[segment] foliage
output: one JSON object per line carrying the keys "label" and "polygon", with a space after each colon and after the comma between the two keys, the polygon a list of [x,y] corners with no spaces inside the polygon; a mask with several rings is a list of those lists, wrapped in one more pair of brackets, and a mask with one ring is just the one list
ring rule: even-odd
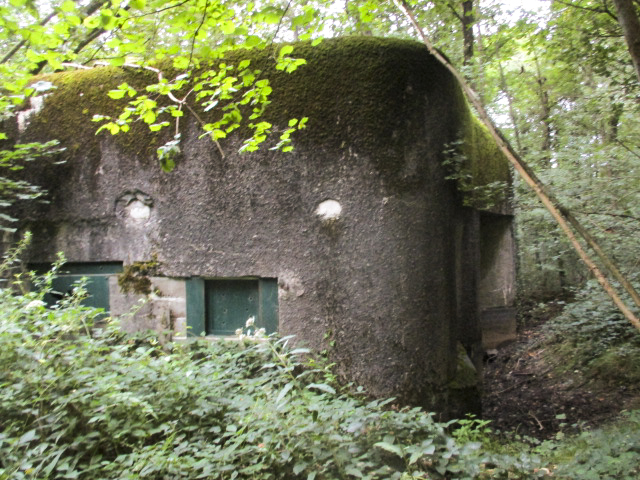
{"label": "foliage", "polygon": [[552,476],[559,479],[594,480],[634,480],[640,475],[640,457],[638,449],[640,442],[640,411],[632,412],[624,412],[620,420],[609,426],[601,429],[584,431],[574,437],[566,438],[561,441],[556,440],[544,442],[536,448],[537,452],[549,459],[556,466]]}
{"label": "foliage", "polygon": [[305,362],[309,350],[288,348],[289,338],[260,341],[247,340],[160,345],[155,335],[126,336],[114,320],[101,329],[92,326],[99,312],[79,305],[83,294],[81,286],[54,308],[46,308],[41,298],[53,274],[42,278],[27,276],[42,287],[39,293],[13,294],[10,288],[0,289],[0,386],[0,415],[3,419],[0,435],[0,478],[345,478],[349,476],[365,478],[469,478],[483,469],[483,456],[475,443],[459,445],[446,432],[448,424],[440,424],[419,409],[389,410],[389,401],[366,401],[362,392],[352,396],[336,384],[327,368],[320,361]]}
{"label": "foliage", "polygon": [[[526,443],[499,444],[493,436],[487,421],[470,418],[447,423],[436,423],[431,415],[416,408],[396,409],[390,400],[368,400],[361,389],[337,384],[329,366],[305,349],[289,347],[290,338],[266,338],[254,330],[250,319],[238,340],[161,345],[153,334],[126,335],[114,320],[99,328],[93,326],[101,312],[81,306],[82,284],[53,309],[47,309],[41,299],[62,259],[44,277],[18,275],[11,289],[6,283],[0,291],[0,414],[3,421],[0,430],[0,479],[126,478],[131,479],[191,478],[311,479],[336,478],[407,479],[542,478],[552,471],[554,478],[571,479],[606,478],[633,478],[639,469],[637,450],[640,421],[638,412],[631,413],[618,425],[532,446]],[[13,293],[27,280],[36,284],[41,292]],[[4,274],[14,264],[19,252],[10,251],[1,269]]]}
{"label": "foliage", "polygon": [[506,182],[499,180],[495,180],[485,184],[478,185],[478,179],[472,174],[473,164],[463,152],[464,148],[464,141],[459,141],[446,146],[443,153],[444,157],[443,165],[447,168],[448,173],[445,179],[455,181],[458,191],[462,194],[463,200],[463,205],[483,209],[489,210],[505,201],[505,193],[508,189]]}
{"label": "foliage", "polygon": [[456,428],[452,433],[453,437],[463,443],[478,442],[482,442],[486,440],[491,432],[489,425],[491,422],[487,420],[478,419],[475,415],[468,414],[464,419],[457,420],[456,424]]}
{"label": "foliage", "polygon": [[[548,324],[549,336],[548,342],[553,346],[556,353],[560,355],[560,363],[563,369],[571,370],[578,369],[585,373],[587,377],[603,382],[616,382],[634,386],[640,379],[640,339],[635,330],[608,299],[598,286],[595,280],[591,280],[577,293],[575,301],[567,305],[561,314]],[[635,289],[639,286],[636,280]]]}
{"label": "foliage", "polygon": [[[10,225],[17,220],[10,214],[1,213],[1,210],[11,207],[19,201],[41,199],[45,193],[42,189],[23,180],[12,178],[11,172],[22,170],[28,163],[38,159],[47,158],[58,153],[63,149],[57,148],[58,142],[53,140],[45,143],[34,142],[23,144],[17,144],[7,149],[0,149],[0,231],[15,231]],[[0,140],[4,139],[1,132]]]}
{"label": "foliage", "polygon": [[[318,10],[331,2],[320,0],[301,5],[276,0],[254,3],[213,0],[135,0],[93,0],[87,3],[63,0],[41,3],[11,0],[0,2],[0,50],[5,52],[0,62],[0,119],[10,119],[33,96],[43,94],[30,84],[37,73],[109,65],[126,69],[136,69],[154,73],[154,79],[139,88],[123,83],[106,94],[113,100],[126,99],[127,103],[119,114],[113,116],[91,111],[102,125],[95,128],[115,134],[129,131],[134,123],[146,125],[153,132],[172,126],[174,131],[173,140],[157,149],[158,159],[165,172],[172,169],[180,152],[181,119],[187,111],[196,118],[205,136],[216,142],[242,126],[251,131],[243,148],[247,151],[255,151],[272,131],[271,124],[259,120],[269,104],[270,82],[261,76],[262,71],[245,60],[234,63],[224,60],[227,53],[236,50],[268,50],[273,54],[268,56],[277,70],[289,73],[304,65],[306,61],[296,56],[292,45],[274,46],[279,42],[292,39],[291,32],[295,32],[295,39],[310,41],[320,26]],[[275,148],[292,151],[291,134],[304,127],[305,119],[294,119],[280,136]],[[195,109],[217,112],[214,119],[205,121],[196,113]],[[1,126],[0,140],[7,138],[6,126]]]}

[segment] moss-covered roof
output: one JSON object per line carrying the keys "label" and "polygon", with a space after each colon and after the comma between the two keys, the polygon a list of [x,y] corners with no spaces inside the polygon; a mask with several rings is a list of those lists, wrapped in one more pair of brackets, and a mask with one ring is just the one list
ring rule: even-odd
{"label": "moss-covered roof", "polygon": [[[295,43],[294,57],[305,58],[308,63],[291,74],[275,70],[272,51],[235,51],[225,60],[228,64],[245,57],[252,60],[252,67],[260,67],[274,88],[264,119],[283,127],[290,118],[309,117],[308,128],[296,136],[295,142],[300,145],[309,143],[329,148],[342,148],[347,145],[360,152],[371,153],[383,173],[391,174],[399,168],[398,152],[415,139],[408,138],[408,119],[420,118],[409,100],[421,95],[437,100],[432,103],[441,110],[428,113],[436,118],[441,117],[450,123],[448,138],[463,140],[464,153],[471,161],[475,186],[498,180],[509,181],[509,167],[484,128],[472,116],[459,87],[449,72],[431,56],[423,45],[411,41],[365,37],[346,37],[324,41],[315,48],[308,43]],[[45,101],[45,109],[32,121],[27,134],[31,138],[60,140],[71,155],[80,151],[84,156],[97,150],[99,138],[95,134],[98,124],[90,120],[94,114],[118,115],[127,100],[115,101],[107,97],[107,92],[124,82],[139,88],[158,79],[152,72],[124,68],[102,67],[93,69],[54,74],[47,77],[58,87]],[[117,135],[115,140],[125,151],[153,160],[153,151],[171,135],[166,131],[156,135],[140,122],[127,133]],[[407,88],[414,89],[409,96]]]}

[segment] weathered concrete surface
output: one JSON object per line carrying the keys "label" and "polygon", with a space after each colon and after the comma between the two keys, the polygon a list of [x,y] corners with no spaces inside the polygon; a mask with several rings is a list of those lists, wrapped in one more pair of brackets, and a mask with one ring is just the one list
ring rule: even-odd
{"label": "weathered concrete surface", "polygon": [[483,213],[480,220],[480,275],[478,301],[481,314],[480,323],[482,334],[482,343],[485,350],[495,349],[516,339],[516,312],[514,306],[516,293],[515,288],[516,283],[515,272],[516,252],[512,220],[511,216]]}
{"label": "weathered concrete surface", "polygon": [[[183,287],[186,277],[223,278],[256,277],[279,279],[279,332],[320,351],[326,348],[344,378],[365,386],[370,393],[454,415],[474,406],[475,401],[453,402],[451,395],[473,389],[458,344],[476,361],[481,348],[478,299],[480,242],[479,212],[463,205],[454,183],[444,181],[443,150],[472,127],[468,110],[452,77],[419,45],[409,42],[357,38],[326,42],[316,50],[307,50],[309,64],[293,75],[273,74],[275,115],[282,119],[309,116],[309,129],[294,141],[296,152],[287,155],[266,150],[250,155],[238,155],[239,138],[222,143],[226,158],[201,134],[194,119],[186,117],[182,125],[182,158],[172,173],[161,172],[148,145],[164,142],[146,133],[146,143],[136,139],[134,144],[103,134],[96,137],[81,133],[61,139],[69,145],[64,166],[34,168],[30,173],[50,189],[51,203],[23,212],[23,224],[35,233],[29,261],[50,261],[60,249],[74,262],[145,261],[157,255],[160,275],[173,279],[163,286],[153,280],[171,301],[153,298],[136,324],[128,322],[126,329],[169,327],[184,333]],[[102,84],[80,72],[76,83],[67,75],[64,88],[47,100],[30,130],[34,139],[55,122],[60,136],[77,124],[77,119],[98,97],[87,92],[92,85],[103,93],[122,80],[122,73]],[[493,152],[478,152],[472,161],[487,162],[488,179],[509,177]],[[122,298],[113,286],[114,311],[120,313],[136,298]],[[71,113],[61,110],[55,95],[78,101]],[[323,205],[328,199],[339,203],[340,214],[332,219]]]}

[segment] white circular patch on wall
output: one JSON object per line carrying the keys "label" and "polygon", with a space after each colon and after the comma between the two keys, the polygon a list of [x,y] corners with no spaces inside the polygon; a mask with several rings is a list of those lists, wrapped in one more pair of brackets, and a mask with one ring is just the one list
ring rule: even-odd
{"label": "white circular patch on wall", "polygon": [[342,211],[342,207],[338,201],[334,200],[325,200],[319,204],[315,212],[323,220],[328,220],[335,219],[339,218]]}
{"label": "white circular patch on wall", "polygon": [[128,205],[126,209],[127,209],[129,215],[132,219],[139,220],[145,220],[149,218],[151,211],[150,207],[146,205],[141,201],[135,200]]}

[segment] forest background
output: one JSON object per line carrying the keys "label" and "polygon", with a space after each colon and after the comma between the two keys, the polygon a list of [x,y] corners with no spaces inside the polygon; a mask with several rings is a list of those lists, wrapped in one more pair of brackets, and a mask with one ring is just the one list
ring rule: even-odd
{"label": "forest background", "polygon": [[[557,0],[533,2],[505,2],[488,0],[406,1],[434,45],[460,70],[516,151],[591,232],[634,285],[640,281],[639,235],[640,209],[640,148],[637,55],[633,32],[640,10],[638,0]],[[131,0],[51,1],[1,0],[0,9],[0,118],[11,119],[31,98],[52,88],[48,82],[32,83],[35,74],[107,64],[124,68],[152,70],[158,80],[143,93],[122,85],[108,94],[111,98],[130,98],[128,107],[117,118],[96,117],[96,126],[115,134],[126,133],[133,123],[146,123],[151,130],[176,129],[186,109],[222,107],[220,119],[201,128],[222,149],[225,138],[241,125],[250,127],[254,134],[245,144],[246,151],[254,150],[271,135],[283,151],[292,147],[299,128],[299,118],[283,134],[259,118],[268,104],[270,88],[248,64],[217,68],[225,53],[240,48],[271,49],[276,67],[288,73],[304,66],[306,60],[295,57],[295,48],[282,42],[305,40],[317,43],[323,38],[340,35],[373,35],[418,38],[417,33],[394,2],[367,0],[230,1],[218,0]],[[633,329],[600,290],[543,207],[523,183],[516,179],[515,192],[516,221],[519,252],[519,294],[522,302],[571,301],[550,335],[568,341],[564,346],[567,368],[591,368],[602,377],[613,375],[634,386],[640,378],[640,343]],[[58,150],[54,138],[51,143],[22,145],[0,149],[0,221],[4,230],[12,231],[11,206],[47,196],[37,187],[13,180],[7,171],[29,167],[29,162],[44,161]],[[158,150],[159,168],[171,169],[171,153],[180,147],[179,135]],[[18,437],[17,446],[31,445],[27,430]],[[247,119],[241,113],[248,104],[253,114]],[[388,445],[383,450],[397,455]]]}

